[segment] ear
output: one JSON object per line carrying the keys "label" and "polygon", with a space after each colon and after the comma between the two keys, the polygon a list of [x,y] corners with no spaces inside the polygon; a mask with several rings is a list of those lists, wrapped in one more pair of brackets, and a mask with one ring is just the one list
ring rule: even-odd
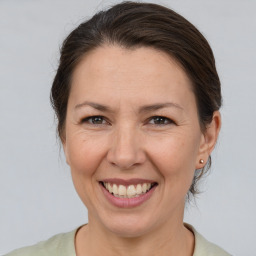
{"label": "ear", "polygon": [[63,150],[65,155],[66,161],[67,164],[70,165],[69,162],[69,154],[68,153],[66,139],[65,138],[63,139],[64,138],[61,139]]}
{"label": "ear", "polygon": [[[206,130],[202,133],[198,155],[196,165],[196,169],[200,169],[204,167],[207,162],[210,155],[214,148],[218,138],[219,133],[221,126],[221,116],[219,111],[214,111],[213,116],[211,123],[207,125]],[[203,160],[203,162],[202,163],[199,161]]]}

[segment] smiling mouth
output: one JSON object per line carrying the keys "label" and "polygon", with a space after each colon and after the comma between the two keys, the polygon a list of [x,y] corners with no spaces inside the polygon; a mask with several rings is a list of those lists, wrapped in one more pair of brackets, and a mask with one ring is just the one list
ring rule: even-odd
{"label": "smiling mouth", "polygon": [[158,185],[156,182],[151,182],[153,183],[147,182],[146,182],[135,184],[128,184],[130,185],[111,183],[112,182],[99,181],[100,185],[104,187],[107,191],[115,197],[118,198],[134,198],[139,197],[147,193],[154,187]]}

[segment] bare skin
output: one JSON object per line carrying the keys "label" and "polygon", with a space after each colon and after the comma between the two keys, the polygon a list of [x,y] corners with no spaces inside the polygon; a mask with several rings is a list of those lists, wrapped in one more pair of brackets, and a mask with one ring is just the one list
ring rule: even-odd
{"label": "bare skin", "polygon": [[[189,79],[186,74],[174,60],[164,53],[153,49],[144,47],[133,50],[124,49],[118,46],[106,46],[91,51],[76,67],[73,77],[67,112],[66,127],[63,144],[67,162],[70,166],[74,185],[82,201],[88,210],[89,223],[78,231],[75,242],[77,255],[97,255],[148,256],[152,255],[167,256],[192,256],[194,249],[194,236],[183,224],[185,197],[192,181],[195,169],[202,168],[204,164],[200,163],[200,158],[206,162],[215,145],[219,132],[221,121],[219,112],[215,111],[212,122],[203,133],[200,128],[195,97]],[[101,181],[115,178],[124,180],[139,179],[145,179],[153,181],[157,184],[149,199],[137,206],[125,208],[117,206],[107,199]]]}
{"label": "bare skin", "polygon": [[[194,236],[192,232],[185,227],[177,227],[177,233],[173,227],[172,232],[168,231],[169,225],[166,225],[161,232],[162,236],[158,235],[153,232],[144,237],[126,238],[118,237],[114,234],[102,233],[104,234],[98,233],[94,234],[94,230],[90,230],[89,224],[81,228],[78,232],[76,238],[76,248],[77,256],[87,255],[93,255],[98,256],[102,255],[102,251],[99,248],[99,241],[105,245],[102,249],[105,255],[121,256],[152,255],[159,255],[163,256],[167,255],[188,256],[192,256],[194,249]],[[94,239],[95,236],[98,239]],[[166,229],[164,234],[164,229]]]}

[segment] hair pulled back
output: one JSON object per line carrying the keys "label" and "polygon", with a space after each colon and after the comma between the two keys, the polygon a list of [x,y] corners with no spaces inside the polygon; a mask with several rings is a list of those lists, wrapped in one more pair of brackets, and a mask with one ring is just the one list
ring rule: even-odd
{"label": "hair pulled back", "polygon": [[[90,19],[81,24],[69,34],[64,41],[61,49],[59,65],[52,85],[51,94],[51,102],[56,114],[58,122],[58,134],[63,142],[65,139],[65,124],[68,101],[72,82],[72,75],[77,65],[86,54],[99,47],[105,45],[118,45],[129,49],[133,49],[141,47],[150,47],[164,52],[177,61],[184,70],[192,82],[194,94],[196,98],[199,120],[202,132],[206,129],[207,125],[211,122],[214,111],[218,110],[221,106],[222,99],[221,94],[220,81],[216,69],[213,53],[207,41],[197,28],[183,17],[172,10],[156,4],[132,2],[128,1],[117,4],[105,11],[101,11],[96,14]],[[209,168],[211,164],[211,157],[204,169],[196,170],[192,184],[189,191],[193,195],[198,192],[196,186],[197,182]]]}

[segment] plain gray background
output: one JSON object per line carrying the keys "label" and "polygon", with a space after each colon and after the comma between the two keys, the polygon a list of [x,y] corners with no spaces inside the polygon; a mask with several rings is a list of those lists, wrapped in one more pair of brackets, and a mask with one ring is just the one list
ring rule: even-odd
{"label": "plain gray background", "polygon": [[[51,84],[57,65],[60,45],[65,36],[83,20],[88,18],[97,11],[117,2],[115,1],[55,0],[0,0],[0,151],[0,255],[18,247],[32,244],[58,233],[72,230],[87,221],[87,211],[76,194],[71,181],[70,173],[56,139],[54,115],[49,102],[49,95]],[[222,110],[223,124],[218,144],[213,155],[213,165],[211,173],[203,182],[201,188],[205,192],[197,198],[197,206],[187,206],[185,220],[195,226],[205,237],[221,246],[234,255],[249,256],[256,255],[255,247],[256,231],[256,194],[255,190],[256,172],[255,162],[256,154],[256,30],[256,1],[244,0],[217,0],[211,1],[199,0],[151,1],[169,6],[184,16],[199,28],[209,41],[215,54],[217,66],[222,83],[224,102]]]}

